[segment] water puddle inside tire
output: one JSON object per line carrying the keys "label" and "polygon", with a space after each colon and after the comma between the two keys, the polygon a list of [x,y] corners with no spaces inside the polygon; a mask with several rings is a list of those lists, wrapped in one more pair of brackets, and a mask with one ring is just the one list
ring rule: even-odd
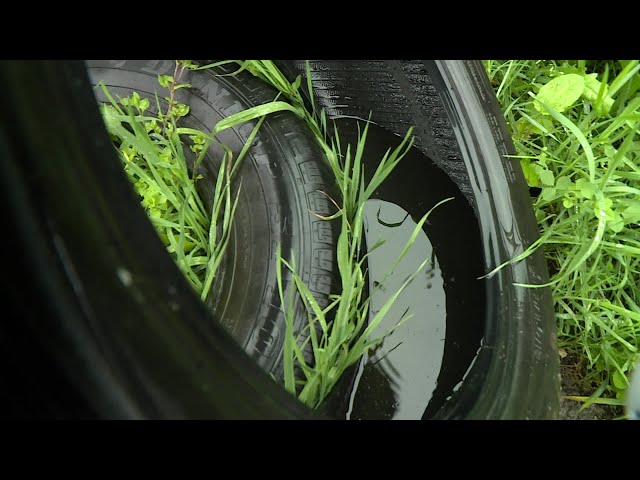
{"label": "water puddle inside tire", "polygon": [[[371,300],[370,319],[426,258],[430,259],[426,268],[408,285],[372,336],[380,336],[397,324],[405,313],[413,316],[366,355],[358,367],[352,389],[346,393],[340,411],[328,412],[336,417],[350,419],[427,419],[433,416],[463,379],[479,348],[485,321],[484,284],[478,278],[482,273],[482,255],[478,225],[472,208],[447,174],[414,146],[365,206],[366,221],[365,228],[367,246],[385,239],[383,245],[371,253],[368,263]],[[396,147],[402,139],[373,123],[369,128],[364,154],[365,172],[373,172],[387,149]],[[409,252],[379,288],[374,288],[381,282],[407,241],[420,218],[437,203],[450,196],[454,199],[435,209]],[[342,145],[355,144],[357,140],[357,119],[340,117],[336,122]]]}

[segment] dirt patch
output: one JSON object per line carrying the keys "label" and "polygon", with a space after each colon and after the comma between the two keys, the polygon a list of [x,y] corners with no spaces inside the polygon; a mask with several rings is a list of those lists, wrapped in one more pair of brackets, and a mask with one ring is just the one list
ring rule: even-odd
{"label": "dirt patch", "polygon": [[[560,398],[560,409],[558,418],[561,420],[610,420],[624,416],[623,408],[604,405],[593,405],[581,411],[580,410],[584,404],[581,402]],[[574,354],[568,354],[565,358],[561,359],[560,374],[561,372],[561,397],[568,395],[583,396],[589,396],[592,392],[584,383],[584,363],[580,361],[579,357]]]}

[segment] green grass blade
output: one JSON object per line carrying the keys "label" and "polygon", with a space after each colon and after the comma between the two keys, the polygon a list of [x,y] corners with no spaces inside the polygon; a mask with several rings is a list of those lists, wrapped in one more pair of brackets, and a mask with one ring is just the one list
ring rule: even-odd
{"label": "green grass blade", "polygon": [[291,297],[292,293],[291,291],[288,303],[285,300],[283,289],[282,278],[283,258],[282,258],[280,245],[278,243],[276,253],[277,268],[276,272],[278,289],[281,303],[283,306],[283,312],[285,319],[284,359],[283,357],[284,371],[284,385],[286,390],[294,395],[296,394],[294,368],[293,361],[295,338],[293,332],[293,311]]}
{"label": "green grass blade", "polygon": [[619,75],[615,78],[611,85],[609,89],[609,95],[612,97],[640,70],[640,61],[634,60],[629,62]]}

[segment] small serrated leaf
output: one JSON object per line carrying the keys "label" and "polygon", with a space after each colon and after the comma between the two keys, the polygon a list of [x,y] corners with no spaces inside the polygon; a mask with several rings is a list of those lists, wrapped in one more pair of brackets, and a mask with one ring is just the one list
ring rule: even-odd
{"label": "small serrated leaf", "polygon": [[158,81],[161,86],[165,88],[169,88],[170,84],[174,82],[174,80],[172,76],[168,75],[159,75],[158,77]]}
{"label": "small serrated leaf", "polygon": [[146,98],[142,98],[139,103],[138,108],[140,111],[140,113],[142,113],[149,107],[150,103],[148,99]]}
{"label": "small serrated leaf", "polygon": [[190,108],[188,105],[182,104],[176,104],[173,109],[173,111],[177,117],[182,117],[186,116],[189,112]]}

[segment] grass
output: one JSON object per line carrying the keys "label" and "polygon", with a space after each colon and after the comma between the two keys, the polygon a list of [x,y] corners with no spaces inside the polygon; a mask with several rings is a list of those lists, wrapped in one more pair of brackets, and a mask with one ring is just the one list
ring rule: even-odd
{"label": "grass", "polygon": [[[104,120],[126,170],[153,225],[179,267],[201,298],[206,299],[228,242],[238,196],[232,194],[232,178],[267,114],[288,110],[302,119],[325,154],[340,190],[340,198],[331,200],[336,206],[336,214],[323,220],[341,222],[341,231],[336,248],[341,289],[330,297],[330,304],[322,310],[296,270],[295,252],[278,252],[278,286],[286,326],[284,350],[284,387],[310,408],[320,407],[346,369],[357,362],[363,354],[411,316],[405,314],[396,326],[380,337],[369,338],[406,287],[427,264],[427,258],[377,313],[369,318],[370,299],[366,295],[366,255],[363,250],[363,223],[365,203],[413,145],[412,130],[408,131],[398,147],[387,151],[370,180],[366,182],[363,162],[368,126],[366,121],[355,146],[341,146],[338,131],[330,129],[324,111],[316,111],[310,83],[306,84],[312,100],[311,110],[307,110],[300,92],[301,78],[290,83],[271,60],[249,60],[244,61],[224,61],[209,65],[197,66],[188,61],[177,61],[174,76],[160,75],[157,81],[168,92],[163,105],[156,94],[157,116],[145,114],[151,102],[135,93],[124,99],[114,99],[103,84],[102,88],[110,103],[101,106]],[[191,86],[179,80],[186,69],[199,70],[237,62],[240,68],[231,75],[247,70],[275,88],[278,93],[273,101],[247,109],[222,120],[208,132],[179,127],[178,120],[189,114],[189,107],[175,101],[175,91]],[[206,207],[197,193],[196,183],[203,178],[197,173],[211,143],[221,131],[257,118],[261,118],[236,159],[230,149],[221,143],[224,153],[216,179],[213,204]],[[303,302],[309,323],[302,333],[294,331],[295,302]],[[412,235],[387,275],[391,273],[411,247],[432,209],[418,222]],[[307,362],[302,353],[310,342],[314,360]],[[291,271],[292,285],[283,285],[283,269]],[[196,156],[191,165],[184,152],[187,145]],[[369,247],[369,253],[383,243]],[[383,288],[383,280],[374,288]]]}
{"label": "grass", "polygon": [[[359,131],[357,144],[343,149],[337,129],[329,129],[324,111],[316,112],[311,84],[307,84],[311,106],[310,111],[306,108],[300,92],[300,76],[291,84],[270,60],[250,60],[239,63],[242,69],[246,69],[274,87],[295,107],[295,111],[306,123],[324,153],[336,179],[341,198],[333,200],[338,212],[324,220],[331,221],[340,218],[341,228],[336,250],[342,289],[331,297],[332,301],[322,310],[298,274],[295,262],[295,252],[291,252],[290,261],[284,259],[282,252],[278,251],[278,286],[286,323],[284,358],[284,380],[286,389],[311,408],[318,408],[328,396],[345,371],[359,360],[366,351],[381,342],[383,338],[411,317],[405,314],[396,325],[380,337],[370,338],[372,333],[407,286],[427,264],[427,258],[375,314],[369,319],[370,294],[365,296],[366,271],[365,264],[367,255],[383,243],[372,244],[366,255],[363,250],[363,223],[365,203],[401,160],[413,144],[412,129],[408,130],[401,143],[394,150],[388,149],[367,183],[365,179],[363,160],[369,123],[364,121],[364,128]],[[282,278],[283,267],[291,271],[296,291],[304,305],[308,318],[307,328],[300,334],[294,331],[294,289],[285,294]],[[375,288],[382,288],[385,280],[411,247],[433,209],[450,199],[446,199],[435,206],[420,219],[407,243],[383,280]],[[312,343],[313,361],[307,362],[302,353],[308,342]],[[307,70],[308,82],[312,78]]]}
{"label": "grass", "polygon": [[514,142],[519,160],[528,183],[535,193],[532,203],[541,234],[540,239],[513,261],[519,260],[537,248],[543,249],[551,275],[550,286],[554,303],[560,351],[574,353],[584,360],[585,375],[582,388],[589,396],[571,397],[588,405],[594,402],[620,405],[624,400],[629,384],[629,376],[640,357],[640,139],[640,61],[588,61],[520,60],[498,61],[488,60],[483,63],[495,90]]}
{"label": "grass", "polygon": [[[291,105],[281,102],[273,102],[240,112],[221,120],[208,132],[178,126],[181,118],[189,114],[189,106],[175,101],[175,92],[182,88],[190,88],[189,84],[179,82],[185,70],[202,68],[188,61],[176,61],[175,75],[158,75],[158,83],[168,94],[162,103],[156,93],[155,99],[157,115],[147,114],[150,104],[149,98],[141,98],[136,91],[130,97],[115,99],[102,83],[101,88],[109,102],[100,106],[103,119],[131,182],[141,199],[141,203],[167,250],[201,299],[206,300],[228,243],[240,189],[232,196],[231,180],[253,141],[266,114],[291,109]],[[197,192],[197,182],[203,178],[198,173],[198,168],[213,141],[221,146],[224,152],[215,181],[214,196],[211,206],[205,205]],[[217,133],[255,119],[260,119],[236,158],[229,148],[216,140]],[[187,148],[193,153],[191,162],[187,156]],[[227,62],[220,62],[207,67],[214,67]]]}

